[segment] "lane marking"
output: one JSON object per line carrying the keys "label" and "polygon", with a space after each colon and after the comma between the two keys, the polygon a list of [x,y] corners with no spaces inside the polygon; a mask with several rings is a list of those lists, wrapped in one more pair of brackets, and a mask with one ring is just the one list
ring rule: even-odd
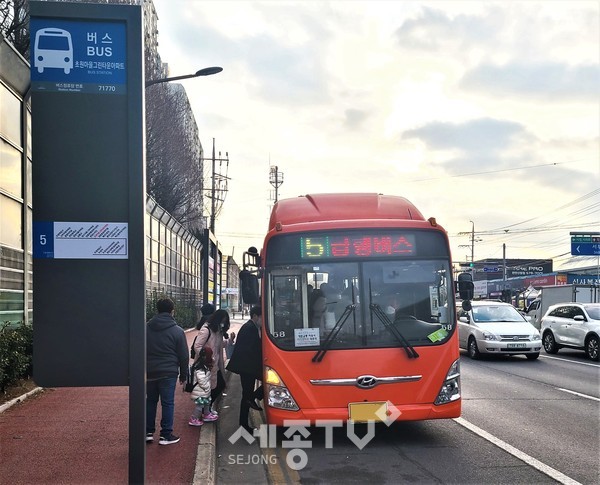
{"label": "lane marking", "polygon": [[555,388],[555,389],[568,393],[572,394],[588,399],[598,401],[600,402],[600,398],[588,395],[562,388]]}
{"label": "lane marking", "polygon": [[575,361],[564,358],[556,357],[545,355],[540,355],[540,357],[553,360],[558,360],[563,362],[567,362],[577,364],[595,367],[597,368],[600,367],[600,364],[597,364],[585,362]]}
{"label": "lane marking", "polygon": [[559,482],[565,485],[582,485],[582,484],[534,458],[521,451],[487,432],[473,424],[463,418],[462,417],[452,419],[457,423],[473,432],[498,447],[550,477]]}

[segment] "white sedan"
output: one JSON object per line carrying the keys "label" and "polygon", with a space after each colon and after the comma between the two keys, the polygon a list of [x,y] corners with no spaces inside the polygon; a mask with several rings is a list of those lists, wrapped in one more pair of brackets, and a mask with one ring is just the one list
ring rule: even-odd
{"label": "white sedan", "polygon": [[494,301],[481,300],[473,301],[471,310],[467,311],[458,306],[457,310],[459,333],[459,346],[467,351],[470,358],[477,359],[483,354],[496,355],[515,355],[522,354],[531,360],[538,359],[542,344],[539,331],[520,313],[511,304]]}

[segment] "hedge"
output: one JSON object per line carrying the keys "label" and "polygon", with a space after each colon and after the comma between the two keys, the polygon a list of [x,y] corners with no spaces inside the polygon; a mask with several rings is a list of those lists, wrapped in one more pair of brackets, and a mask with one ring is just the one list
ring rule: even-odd
{"label": "hedge", "polygon": [[33,333],[32,325],[24,323],[15,324],[10,322],[6,322],[0,325],[0,392],[5,392],[6,388],[16,383],[19,380],[32,376]]}

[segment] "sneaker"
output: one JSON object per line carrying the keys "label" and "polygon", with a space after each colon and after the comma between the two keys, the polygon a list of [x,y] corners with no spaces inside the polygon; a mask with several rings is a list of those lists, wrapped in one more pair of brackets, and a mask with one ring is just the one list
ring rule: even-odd
{"label": "sneaker", "polygon": [[147,433],[146,436],[146,440],[147,444],[149,442],[153,442],[154,440],[153,433]]}
{"label": "sneaker", "polygon": [[188,423],[191,426],[201,426],[205,423],[202,420],[194,417],[191,417]]}
{"label": "sneaker", "polygon": [[160,436],[159,444],[162,445],[168,445],[176,443],[180,441],[180,437],[176,436],[171,433],[172,434],[170,434],[166,436]]}
{"label": "sneaker", "polygon": [[204,415],[203,416],[203,420],[206,422],[213,422],[218,420],[218,415],[214,413],[211,412],[211,413]]}

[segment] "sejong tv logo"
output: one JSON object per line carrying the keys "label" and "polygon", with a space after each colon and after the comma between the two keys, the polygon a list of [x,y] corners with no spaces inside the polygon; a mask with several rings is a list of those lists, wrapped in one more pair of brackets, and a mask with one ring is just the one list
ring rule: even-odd
{"label": "sejong tv logo", "polygon": [[[308,455],[303,449],[313,447],[310,438],[310,432],[307,428],[312,426],[310,420],[285,420],[283,436],[281,447],[289,450],[286,457],[286,463],[289,468],[296,471],[302,470],[308,464]],[[277,426],[263,424],[251,434],[247,430],[240,426],[228,439],[231,444],[235,444],[238,440],[242,439],[251,444],[258,440],[260,448],[277,448]],[[346,424],[346,437],[361,451],[375,436],[375,420],[367,420],[367,432],[361,437],[356,433],[354,421],[348,420]],[[378,419],[389,427],[401,415],[401,411],[388,400],[375,413]],[[315,420],[314,427],[325,429],[325,448],[333,449],[333,428],[344,428],[344,422],[340,420]],[[261,462],[258,460],[247,460],[245,463]],[[234,459],[230,456],[230,463],[236,463]]]}

